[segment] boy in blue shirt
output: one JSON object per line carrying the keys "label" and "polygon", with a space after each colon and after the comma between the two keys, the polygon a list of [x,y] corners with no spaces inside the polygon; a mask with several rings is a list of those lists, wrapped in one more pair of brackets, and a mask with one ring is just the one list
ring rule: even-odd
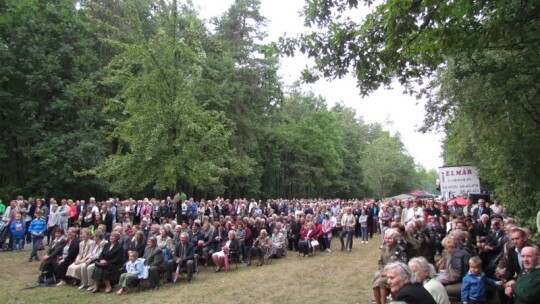
{"label": "boy in blue shirt", "polygon": [[32,238],[33,242],[32,250],[29,257],[29,261],[30,263],[33,259],[38,260],[38,256],[37,253],[38,249],[44,238],[45,234],[47,230],[47,225],[46,221],[43,217],[43,210],[35,210],[35,219],[31,221],[28,231]]}
{"label": "boy in blue shirt", "polygon": [[23,250],[24,246],[25,227],[26,227],[25,223],[22,221],[22,217],[20,213],[17,213],[14,220],[10,223],[10,228],[11,236],[13,239],[13,250],[15,251],[19,251]]}
{"label": "boy in blue shirt", "polygon": [[462,283],[461,296],[461,300],[463,304],[482,304],[486,303],[486,286],[489,285],[493,286],[499,284],[497,285],[501,285],[504,283],[501,281],[496,281],[492,279],[486,277],[482,270],[482,261],[477,255],[469,259],[469,271],[463,279]]}

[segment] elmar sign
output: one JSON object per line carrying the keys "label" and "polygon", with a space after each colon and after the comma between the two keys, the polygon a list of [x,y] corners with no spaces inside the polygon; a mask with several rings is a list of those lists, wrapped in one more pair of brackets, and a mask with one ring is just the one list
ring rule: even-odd
{"label": "elmar sign", "polygon": [[464,197],[468,193],[480,193],[480,184],[478,167],[472,166],[457,166],[455,167],[443,167],[439,168],[439,176],[441,192],[449,196],[452,195],[456,196],[460,195]]}

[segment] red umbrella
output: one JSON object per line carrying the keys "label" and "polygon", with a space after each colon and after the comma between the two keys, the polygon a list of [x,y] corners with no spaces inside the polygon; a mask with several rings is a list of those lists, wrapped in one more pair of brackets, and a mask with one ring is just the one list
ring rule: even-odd
{"label": "red umbrella", "polygon": [[447,205],[450,206],[458,205],[461,206],[466,206],[469,204],[469,200],[465,198],[457,197],[458,198],[454,198],[448,201],[447,200]]}
{"label": "red umbrella", "polygon": [[180,265],[178,265],[174,274],[173,275],[173,282],[176,283],[180,274]]}
{"label": "red umbrella", "polygon": [[418,190],[414,190],[412,191],[408,194],[417,198],[432,198],[433,196],[434,195],[430,193],[425,191]]}

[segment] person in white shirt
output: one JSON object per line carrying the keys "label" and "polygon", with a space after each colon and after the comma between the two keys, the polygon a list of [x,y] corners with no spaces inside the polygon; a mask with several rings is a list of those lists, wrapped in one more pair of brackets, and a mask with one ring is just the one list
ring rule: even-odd
{"label": "person in white shirt", "polygon": [[502,205],[501,205],[499,200],[494,200],[494,202],[491,206],[490,204],[490,209],[491,209],[493,214],[500,215],[502,213],[503,209]]}
{"label": "person in white shirt", "polygon": [[425,289],[429,292],[437,304],[449,304],[449,298],[447,293],[443,285],[438,280],[434,279],[436,272],[434,266],[429,263],[424,257],[415,257],[409,261],[408,265],[410,269],[413,274],[414,281],[421,283]]}

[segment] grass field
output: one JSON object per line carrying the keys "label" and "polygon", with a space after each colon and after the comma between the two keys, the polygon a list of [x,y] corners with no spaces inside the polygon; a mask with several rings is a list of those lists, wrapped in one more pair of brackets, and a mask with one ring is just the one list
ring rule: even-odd
{"label": "grass field", "polygon": [[212,267],[200,267],[200,273],[195,276],[192,284],[188,284],[183,280],[176,284],[165,284],[158,290],[145,290],[120,297],[115,294],[92,294],[86,291],[82,291],[72,286],[27,288],[37,285],[36,281],[39,273],[39,262],[27,262],[28,250],[21,252],[0,252],[0,303],[7,303],[191,303],[370,303],[372,296],[372,278],[377,266],[378,250],[380,235],[376,234],[369,244],[361,244],[360,239],[355,239],[354,248],[350,253],[339,251],[339,240],[334,238],[331,253],[319,253],[315,256],[304,258],[293,252],[283,259],[273,259],[269,265],[261,267],[238,265],[238,270],[233,267],[229,273],[214,273]]}

